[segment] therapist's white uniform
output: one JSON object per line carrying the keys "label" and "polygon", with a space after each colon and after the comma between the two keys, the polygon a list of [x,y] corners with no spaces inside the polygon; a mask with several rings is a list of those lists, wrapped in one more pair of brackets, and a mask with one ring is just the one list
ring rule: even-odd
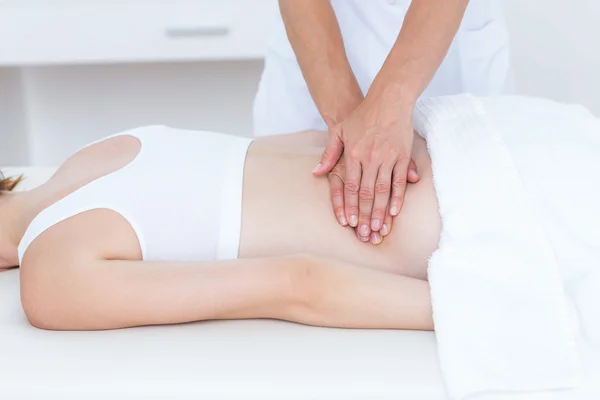
{"label": "therapist's white uniform", "polygon": [[[479,95],[493,95],[510,93],[513,87],[509,61],[509,38],[500,7],[496,0],[471,0],[460,28],[442,64],[422,97],[445,95],[467,92]],[[281,16],[277,15],[271,28],[263,74],[254,103],[254,131],[257,136],[295,132],[310,129],[327,129],[311,97],[292,48],[288,40]],[[381,68],[399,33],[411,0],[331,0],[341,29],[349,61],[363,93],[367,92],[374,78]]]}

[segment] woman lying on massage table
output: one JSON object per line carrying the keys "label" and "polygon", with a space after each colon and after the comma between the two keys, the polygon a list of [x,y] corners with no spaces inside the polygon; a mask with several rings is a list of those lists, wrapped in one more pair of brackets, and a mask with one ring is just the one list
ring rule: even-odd
{"label": "woman lying on massage table", "polygon": [[[320,326],[366,328],[433,329],[426,273],[427,258],[436,248],[440,226],[427,152],[423,139],[415,140],[414,155],[422,180],[408,190],[403,214],[397,218],[396,227],[379,247],[359,242],[353,230],[339,227],[331,210],[328,179],[313,178],[310,172],[322,152],[315,144],[326,140],[325,132],[300,133],[286,137],[260,138],[251,143],[248,139],[208,132],[181,131],[163,127],[145,127],[115,136],[85,147],[63,163],[54,176],[44,185],[26,192],[3,192],[0,196],[0,268],[21,264],[21,292],[23,307],[31,323],[40,328],[58,330],[93,330],[216,319],[273,318]],[[11,180],[4,180],[3,188],[8,189]]]}
{"label": "woman lying on massage table", "polygon": [[[319,158],[326,133],[312,132],[253,140],[209,132],[182,131],[164,127],[145,127],[113,136],[83,148],[66,161],[46,184],[26,192],[2,192],[0,199],[0,267],[21,266],[21,298],[29,322],[40,328],[58,330],[95,330],[218,319],[272,318],[312,325],[349,328],[434,329],[427,272],[428,259],[438,247],[442,227],[438,204],[439,193],[454,185],[458,191],[439,198],[442,215],[449,198],[458,199],[454,209],[465,203],[473,208],[475,222],[494,217],[468,204],[473,199],[499,199],[506,192],[509,200],[519,197],[510,184],[515,177],[504,153],[503,141],[517,144],[513,155],[521,168],[529,158],[536,172],[544,159],[555,160],[554,148],[575,153],[581,166],[579,177],[592,170],[597,156],[590,141],[581,140],[570,147],[561,146],[558,137],[576,138],[575,132],[550,138],[551,124],[543,129],[549,144],[540,145],[535,137],[530,148],[520,135],[538,131],[526,127],[526,116],[514,112],[524,134],[509,128],[505,140],[496,135],[499,128],[489,129],[493,116],[477,117],[483,107],[467,103],[466,111],[456,104],[445,123],[441,112],[430,104],[422,109],[449,131],[429,139],[429,153],[425,140],[416,135],[412,153],[421,181],[408,187],[402,210],[390,230],[391,221],[387,220],[386,238],[371,237],[378,247],[358,241],[353,229],[340,227],[331,209],[328,180],[311,177],[310,171]],[[445,175],[463,165],[453,151],[465,156],[467,163],[479,163],[472,173],[445,185]],[[450,219],[443,235],[458,231],[462,237],[469,233]],[[486,174],[487,163],[498,163],[499,180]],[[578,202],[581,212],[598,204],[589,196]],[[550,181],[554,189],[558,176],[546,177],[543,170],[534,183]],[[555,190],[553,197],[542,196],[549,201],[563,200]],[[504,220],[490,219],[504,230]],[[434,189],[431,153],[437,182]],[[500,114],[499,125],[511,119]],[[5,179],[1,187],[11,188],[11,181]],[[572,184],[570,194],[582,189]]]}

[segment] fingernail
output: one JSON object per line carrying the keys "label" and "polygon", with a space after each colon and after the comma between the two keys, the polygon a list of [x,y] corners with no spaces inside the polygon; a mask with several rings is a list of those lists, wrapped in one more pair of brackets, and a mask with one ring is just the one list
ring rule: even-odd
{"label": "fingernail", "polygon": [[360,236],[359,234],[359,239],[363,242],[369,242],[370,240],[369,236]]}
{"label": "fingernail", "polygon": [[322,164],[320,163],[318,163],[315,168],[314,168],[312,172],[313,174],[318,172],[321,168]]}
{"label": "fingernail", "polygon": [[389,232],[388,228],[389,229],[387,224],[383,224],[382,229],[381,227],[380,233],[385,236],[385,234],[386,236]]}
{"label": "fingernail", "polygon": [[368,236],[370,232],[369,228],[366,224],[362,224],[364,225],[361,225],[359,233],[363,236]]}
{"label": "fingernail", "polygon": [[379,230],[381,226],[381,221],[379,220],[375,220],[373,221],[372,222],[372,230],[376,231],[380,231]]}
{"label": "fingernail", "polygon": [[376,244],[376,245],[381,243],[382,241],[382,236],[377,232],[373,232],[371,236],[371,243]]}
{"label": "fingernail", "polygon": [[391,209],[390,212],[392,216],[396,216],[398,214],[399,210],[398,211],[398,206],[394,205]]}
{"label": "fingernail", "polygon": [[349,225],[348,224],[346,218],[343,216],[339,218],[339,223],[343,226]]}
{"label": "fingernail", "polygon": [[356,227],[358,223],[357,218],[357,216],[355,215],[351,215],[350,218],[350,224],[352,227]]}

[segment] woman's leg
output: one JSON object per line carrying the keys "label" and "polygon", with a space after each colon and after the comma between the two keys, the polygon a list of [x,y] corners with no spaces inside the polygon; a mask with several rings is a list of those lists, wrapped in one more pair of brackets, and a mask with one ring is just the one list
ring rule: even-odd
{"label": "woman's leg", "polygon": [[22,270],[22,301],[26,314],[33,325],[43,329],[58,330],[104,330],[146,325],[182,323],[203,320],[264,318],[285,320],[310,325],[333,327],[432,330],[433,326],[428,283],[423,281],[360,267],[325,258],[303,255],[283,257],[212,262],[158,262],[90,260],[86,262],[65,262],[39,267],[32,262]]}

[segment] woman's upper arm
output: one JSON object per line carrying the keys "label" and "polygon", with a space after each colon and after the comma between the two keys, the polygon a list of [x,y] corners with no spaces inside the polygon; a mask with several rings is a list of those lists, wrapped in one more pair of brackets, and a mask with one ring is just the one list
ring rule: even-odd
{"label": "woman's upper arm", "polygon": [[39,265],[26,265],[25,284],[22,294],[23,306],[31,323],[40,328],[56,330],[94,330],[115,329],[146,325],[168,324],[217,319],[242,319],[257,318],[292,319],[301,307],[302,294],[295,283],[299,264],[295,257],[272,258],[201,262],[135,261],[86,259],[44,262],[49,268],[39,268]]}

